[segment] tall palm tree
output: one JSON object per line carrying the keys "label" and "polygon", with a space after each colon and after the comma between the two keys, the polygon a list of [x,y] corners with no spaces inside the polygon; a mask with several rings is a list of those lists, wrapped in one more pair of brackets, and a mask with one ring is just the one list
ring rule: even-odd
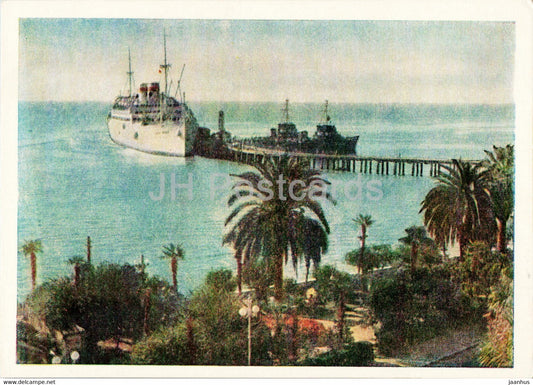
{"label": "tall palm tree", "polygon": [[36,254],[43,251],[41,240],[31,240],[24,243],[21,248],[21,252],[26,256],[30,256],[31,276],[32,286],[32,290],[34,290],[36,286],[37,263]]}
{"label": "tall palm tree", "polygon": [[440,245],[459,242],[460,258],[462,260],[467,243],[474,240],[483,240],[490,241],[493,233],[493,217],[489,192],[487,188],[487,173],[480,165],[453,159],[453,166],[444,166],[446,172],[436,177],[437,185],[430,190],[422,202],[420,212],[424,212],[424,223],[428,231]]}
{"label": "tall palm tree", "polygon": [[170,244],[163,246],[163,253],[162,258],[170,259],[171,263],[171,268],[173,284],[173,288],[177,293],[178,287],[177,279],[178,265],[178,260],[184,260],[185,254],[181,244],[176,244],[170,243]]}
{"label": "tall palm tree", "polygon": [[[281,300],[283,293],[283,268],[291,256],[294,270],[303,254],[316,263],[318,259],[316,255],[318,249],[325,251],[323,240],[329,233],[329,226],[322,208],[319,199],[333,200],[325,190],[327,183],[317,171],[309,169],[295,158],[281,156],[279,157],[266,157],[262,162],[254,164],[256,170],[233,176],[240,179],[233,187],[233,192],[227,204],[234,209],[226,219],[225,226],[230,226],[229,231],[224,235],[223,244],[233,245],[238,263],[245,263],[255,258],[262,258],[270,261],[267,265],[274,269],[275,300]],[[311,237],[322,239],[315,244]]]}
{"label": "tall palm tree", "polygon": [[421,226],[412,226],[404,230],[408,236],[399,239],[399,241],[405,244],[410,246],[410,262],[411,272],[413,273],[416,269],[418,262],[418,256],[420,247],[434,243],[433,239],[429,238],[426,231],[425,227]]}
{"label": "tall palm tree", "polygon": [[243,260],[243,253],[242,249],[237,249],[235,252],[234,256],[236,260],[237,268],[237,284],[238,294],[241,295],[242,293],[242,280]]}
{"label": "tall palm tree", "polygon": [[91,240],[90,236],[87,236],[87,241],[86,245],[87,253],[87,263],[90,264],[91,264]]}
{"label": "tall palm tree", "polygon": [[359,272],[361,276],[361,284],[364,285],[363,280],[364,268],[364,264],[365,246],[367,235],[367,230],[374,222],[370,215],[359,214],[359,215],[356,219],[352,219],[356,225],[360,226],[361,230],[361,235],[358,237],[361,243],[360,252],[359,262],[357,265]]}
{"label": "tall palm tree", "polygon": [[149,317],[150,313],[151,303],[152,288],[148,287],[143,290],[142,296],[143,306],[143,332],[146,337],[148,335],[150,330],[149,325]]}
{"label": "tall palm tree", "polygon": [[488,171],[489,188],[493,211],[497,227],[496,246],[497,250],[502,253],[506,251],[507,243],[506,233],[507,227],[507,223],[513,213],[514,209],[514,145],[508,145],[504,147],[493,146],[493,152],[485,151],[487,158],[482,164]]}
{"label": "tall palm tree", "polygon": [[78,286],[80,282],[81,272],[81,265],[85,263],[86,262],[84,258],[80,256],[75,256],[71,258],[70,258],[68,262],[72,265],[74,266],[74,278],[73,282],[74,286]]}
{"label": "tall palm tree", "polygon": [[145,259],[143,254],[141,254],[141,258],[140,263],[136,264],[135,266],[138,271],[140,274],[144,282],[146,279],[146,269],[149,265],[149,264],[145,262]]}
{"label": "tall palm tree", "polygon": [[312,263],[315,270],[319,265],[321,261],[321,256],[327,252],[329,243],[327,234],[321,224],[317,221],[312,219],[306,218],[304,220],[303,231],[301,234],[302,238],[301,242],[303,245],[303,251],[305,262],[306,271],[305,280],[306,284],[308,281],[310,268]]}

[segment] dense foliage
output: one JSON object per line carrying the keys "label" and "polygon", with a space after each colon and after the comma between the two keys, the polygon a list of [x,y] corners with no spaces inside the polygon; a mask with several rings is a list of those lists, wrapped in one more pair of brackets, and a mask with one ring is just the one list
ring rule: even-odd
{"label": "dense foliage", "polygon": [[[203,286],[194,292],[187,309],[187,319],[176,326],[170,328],[166,327],[144,339],[135,345],[132,355],[132,362],[136,364],[181,365],[247,365],[247,320],[239,315],[239,308],[243,306],[234,292],[236,285],[230,270],[218,270],[208,274]],[[270,333],[266,327],[260,323],[260,319],[253,319],[254,326],[252,336],[252,364],[257,365],[266,365],[272,363],[268,352],[272,345]]]}
{"label": "dense foliage", "polygon": [[513,284],[512,273],[510,269],[504,269],[501,273],[500,279],[491,292],[489,296],[489,310],[485,317],[487,318],[488,328],[486,339],[480,351],[479,360],[483,366],[494,367],[512,367],[514,362],[513,355]]}
{"label": "dense foliage", "polygon": [[274,274],[273,269],[268,266],[271,261],[265,260],[252,261],[252,260],[245,264],[242,273],[242,278],[248,287],[253,289],[258,300],[261,301],[266,301],[271,292],[270,287],[274,281]]}
{"label": "dense foliage", "polygon": [[368,366],[372,364],[374,360],[373,346],[368,342],[358,342],[354,343],[346,344],[342,349],[330,351],[317,357],[307,358],[299,363],[300,366]]}
{"label": "dense foliage", "polygon": [[83,329],[85,348],[80,363],[102,363],[97,343],[111,338],[117,340],[124,338],[136,339],[142,336],[145,331],[154,329],[163,324],[172,324],[179,315],[179,297],[170,289],[166,283],[156,278],[148,279],[131,265],[104,264],[97,267],[85,264],[81,268],[79,280],[76,284],[66,277],[47,282],[32,292],[27,302],[32,311],[44,320],[49,328],[67,332],[78,326]]}
{"label": "dense foliage", "polygon": [[500,277],[502,271],[511,267],[510,259],[505,255],[493,250],[486,244],[482,242],[473,242],[466,249],[464,259],[457,267],[458,274],[461,280],[463,292],[471,297],[476,298],[486,304],[486,300],[491,292],[492,288],[498,284]]}
{"label": "dense foliage", "polygon": [[345,261],[350,265],[357,266],[358,270],[360,272],[361,288],[366,291],[369,285],[367,278],[370,273],[370,282],[372,280],[373,274],[371,274],[375,269],[381,269],[391,264],[395,261],[400,259],[401,255],[400,251],[387,244],[382,244],[380,245],[373,245],[365,247],[365,249],[361,248],[356,249],[349,252],[345,255]]}
{"label": "dense foliage", "polygon": [[480,312],[461,291],[459,283],[453,279],[451,270],[445,265],[439,265],[431,268],[425,267],[417,268],[414,272],[401,270],[375,281],[371,293],[370,304],[374,314],[382,326],[376,334],[380,352],[389,355],[411,344],[431,338],[450,327],[455,327],[473,318],[480,318]]}

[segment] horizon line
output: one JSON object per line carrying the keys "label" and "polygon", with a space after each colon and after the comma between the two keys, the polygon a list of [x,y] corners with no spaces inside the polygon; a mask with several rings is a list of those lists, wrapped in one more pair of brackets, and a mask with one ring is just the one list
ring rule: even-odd
{"label": "horizon line", "polygon": [[[481,106],[479,105],[489,106],[516,105],[516,102],[502,102],[498,103],[490,102],[379,102],[375,101],[365,102],[333,102],[329,99],[327,99],[328,103],[335,105],[472,105]],[[269,103],[278,104],[283,104],[285,100],[280,101],[264,100],[250,101],[228,100],[186,100],[185,103],[232,103],[265,104]],[[92,103],[113,104],[113,100],[109,101],[99,100],[20,100],[19,98],[18,103]],[[289,98],[290,104],[322,104],[327,100],[317,101],[292,101]]]}

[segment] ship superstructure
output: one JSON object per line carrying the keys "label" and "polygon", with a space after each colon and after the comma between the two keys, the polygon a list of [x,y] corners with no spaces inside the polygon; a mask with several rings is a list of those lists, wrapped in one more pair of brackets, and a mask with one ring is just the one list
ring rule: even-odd
{"label": "ship superstructure", "polygon": [[316,153],[351,155],[357,155],[357,146],[359,135],[345,137],[338,133],[337,128],[332,122],[328,112],[328,102],[326,99],[322,118],[320,122],[316,127],[316,131],[313,137],[310,138],[307,131],[298,131],[295,124],[289,120],[289,101],[286,99],[283,111],[283,121],[279,123],[277,128],[271,128],[271,135],[267,139],[266,137],[253,139],[256,145],[272,148],[273,147],[281,148],[287,151],[298,151]]}
{"label": "ship superstructure", "polygon": [[344,137],[338,133],[336,126],[331,122],[331,118],[328,112],[328,100],[326,100],[322,120],[316,127],[315,139],[317,143],[317,147],[322,151],[327,153],[346,154],[350,154],[357,155],[357,144],[359,137],[358,135],[350,137]]}

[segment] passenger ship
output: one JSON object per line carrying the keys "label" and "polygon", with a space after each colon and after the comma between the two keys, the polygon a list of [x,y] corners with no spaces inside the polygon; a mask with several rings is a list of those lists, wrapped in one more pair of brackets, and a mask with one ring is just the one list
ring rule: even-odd
{"label": "passenger ship", "polygon": [[133,74],[131,67],[131,55],[128,55],[129,63],[129,69],[127,73],[129,82],[129,96],[117,96],[107,118],[107,123],[110,137],[117,144],[140,151],[160,155],[183,157],[193,155],[193,144],[197,134],[198,124],[193,113],[184,101],[184,97],[181,93],[180,84],[184,66],[176,87],[176,94],[180,94],[180,101],[169,95],[168,74],[171,64],[167,63],[166,37],[164,34],[164,63],[160,65],[160,72],[164,72],[164,86],[161,90],[159,82],[141,83],[138,93],[134,93],[132,88]]}

